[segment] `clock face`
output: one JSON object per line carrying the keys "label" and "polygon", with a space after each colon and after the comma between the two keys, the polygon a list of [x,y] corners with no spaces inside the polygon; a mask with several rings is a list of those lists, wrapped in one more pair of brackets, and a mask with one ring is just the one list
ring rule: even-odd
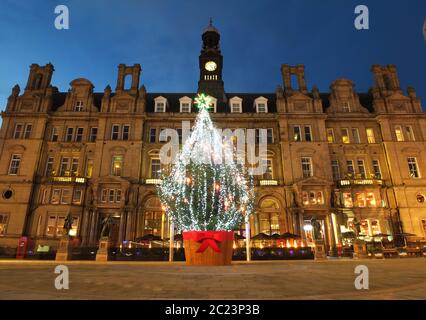
{"label": "clock face", "polygon": [[210,71],[215,71],[217,68],[217,64],[213,61],[208,61],[207,63],[206,61],[205,68],[206,70],[212,72]]}
{"label": "clock face", "polygon": [[423,31],[424,37],[426,42],[426,20],[424,22]]}

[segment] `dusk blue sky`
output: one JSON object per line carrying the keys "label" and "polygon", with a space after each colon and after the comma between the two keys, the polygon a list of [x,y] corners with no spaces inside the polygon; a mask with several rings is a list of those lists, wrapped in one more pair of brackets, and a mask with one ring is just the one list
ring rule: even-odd
{"label": "dusk blue sky", "polygon": [[[141,81],[150,92],[196,92],[199,73],[198,61],[201,45],[201,34],[211,16],[222,36],[221,46],[224,57],[224,78],[226,92],[274,92],[277,85],[282,83],[280,65],[284,63],[293,64],[303,63],[306,67],[306,77],[309,89],[315,84],[323,91],[328,91],[331,83],[340,77],[354,80],[358,92],[366,91],[374,84],[370,69],[373,64],[396,64],[404,92],[409,84],[415,87],[424,104],[426,104],[426,42],[421,31],[426,17],[426,0],[376,0],[372,1],[332,0],[266,0],[262,1],[234,0],[221,1],[193,0],[90,0],[24,1],[0,0],[0,109],[4,110],[11,88],[17,83],[24,89],[28,77],[29,65],[33,63],[45,64],[50,62],[56,67],[52,83],[64,92],[74,78],[84,77],[93,82],[96,91],[102,91],[108,83],[115,89],[118,64],[140,63],[142,67]],[[354,8],[360,4],[367,4],[370,10],[370,31],[357,31],[354,27]],[[54,27],[54,7],[60,4],[68,5],[70,12],[70,29],[58,31]]]}

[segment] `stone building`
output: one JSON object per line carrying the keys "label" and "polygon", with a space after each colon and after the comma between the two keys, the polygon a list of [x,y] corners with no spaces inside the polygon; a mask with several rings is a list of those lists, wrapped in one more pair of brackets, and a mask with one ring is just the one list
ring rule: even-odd
{"label": "stone building", "polygon": [[[256,178],[257,199],[256,212],[251,219],[253,235],[262,232],[269,234],[291,232],[302,235],[308,244],[312,242],[314,230],[324,238],[330,250],[342,242],[342,234],[354,230],[366,236],[382,233],[394,235],[403,232],[415,234],[418,239],[426,237],[426,115],[413,87],[405,93],[400,86],[395,65],[372,66],[374,86],[368,93],[357,93],[351,80],[339,79],[332,83],[329,92],[321,94],[315,86],[309,92],[303,65],[281,67],[283,82],[273,93],[226,93],[222,75],[223,61],[219,32],[210,24],[202,35],[203,45],[199,59],[200,75],[197,92],[203,92],[215,98],[212,118],[218,127],[226,128],[267,129],[268,147],[267,157],[268,169],[264,175]],[[17,247],[20,236],[25,235],[32,239],[34,244],[56,246],[63,232],[64,219],[70,212],[75,218],[71,234],[79,238],[82,246],[96,246],[100,236],[101,221],[110,214],[115,220],[112,237],[117,244],[149,234],[168,238],[168,220],[156,195],[155,185],[159,182],[159,151],[165,141],[161,133],[166,127],[181,130],[182,121],[193,121],[196,113],[193,103],[196,92],[183,93],[149,92],[140,83],[141,65],[119,65],[115,91],[108,85],[103,92],[95,92],[92,82],[83,78],[72,80],[68,92],[61,92],[51,84],[54,68],[52,64],[41,66],[33,63],[24,91],[17,85],[13,88],[4,112],[0,136],[0,246]]]}

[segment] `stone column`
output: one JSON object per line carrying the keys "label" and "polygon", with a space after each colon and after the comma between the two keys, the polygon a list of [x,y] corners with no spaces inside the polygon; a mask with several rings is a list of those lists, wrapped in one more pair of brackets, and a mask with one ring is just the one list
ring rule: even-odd
{"label": "stone column", "polygon": [[120,245],[123,241],[125,236],[126,223],[127,219],[127,212],[125,211],[123,211],[120,216],[119,234],[118,237],[118,244],[116,245]]}
{"label": "stone column", "polygon": [[328,246],[330,256],[334,256],[336,252],[336,244],[334,236],[334,232],[332,224],[331,217],[329,213],[328,212],[326,217],[325,224],[325,228]]}
{"label": "stone column", "polygon": [[129,212],[127,214],[126,229],[125,234],[125,240],[129,240],[134,241],[136,232],[135,231],[136,227],[135,222],[136,218],[135,209],[131,210],[129,210]]}
{"label": "stone column", "polygon": [[80,234],[81,238],[81,245],[82,247],[87,246],[87,245],[89,241],[89,231],[90,231],[89,227],[90,217],[91,211],[87,209],[85,210],[84,210],[82,215],[81,230]]}
{"label": "stone column", "polygon": [[94,209],[92,212],[90,222],[90,231],[89,242],[89,246],[95,246],[97,240],[96,237],[97,223],[98,217],[98,213],[97,209]]}

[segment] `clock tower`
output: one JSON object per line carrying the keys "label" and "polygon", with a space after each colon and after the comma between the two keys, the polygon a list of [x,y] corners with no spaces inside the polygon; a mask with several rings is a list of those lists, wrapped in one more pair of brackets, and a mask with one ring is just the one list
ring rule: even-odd
{"label": "clock tower", "polygon": [[215,98],[220,102],[225,101],[224,83],[222,79],[223,57],[220,50],[220,35],[217,29],[213,26],[211,18],[209,25],[204,31],[202,35],[203,45],[199,58],[200,78],[198,84],[198,92],[208,94]]}

